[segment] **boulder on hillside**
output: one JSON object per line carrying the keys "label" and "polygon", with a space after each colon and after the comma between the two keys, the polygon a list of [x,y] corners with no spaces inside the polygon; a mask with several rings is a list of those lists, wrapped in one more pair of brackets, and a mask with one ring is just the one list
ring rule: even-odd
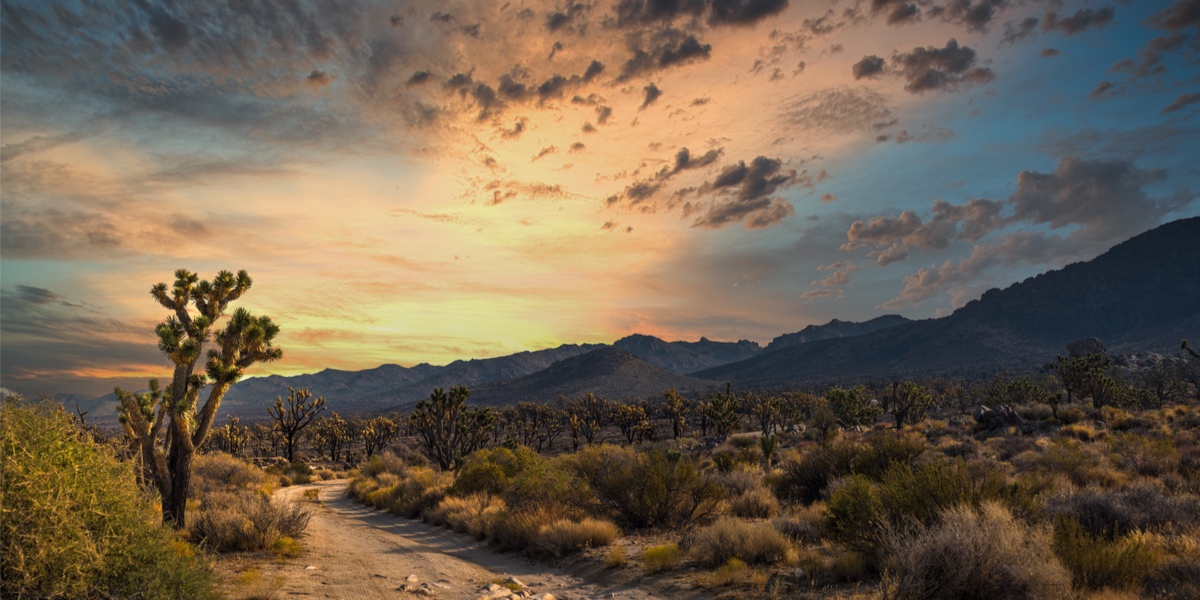
{"label": "boulder on hillside", "polygon": [[1084,339],[1068,343],[1066,349],[1071,356],[1076,358],[1085,356],[1092,353],[1107,354],[1107,348],[1103,341],[1095,337],[1089,337]]}

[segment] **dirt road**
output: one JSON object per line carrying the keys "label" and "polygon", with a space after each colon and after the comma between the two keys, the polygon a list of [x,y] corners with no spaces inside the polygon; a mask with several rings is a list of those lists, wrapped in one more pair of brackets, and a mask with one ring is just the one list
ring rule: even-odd
{"label": "dirt road", "polygon": [[[316,509],[306,533],[300,540],[305,549],[304,557],[273,564],[269,570],[284,583],[277,593],[279,598],[306,597],[359,600],[414,598],[425,597],[422,587],[433,593],[435,598],[473,600],[488,596],[487,587],[490,582],[516,577],[534,599],[548,593],[558,600],[602,599],[639,600],[663,597],[629,585],[609,587],[583,581],[564,572],[511,555],[495,554],[470,537],[368,508],[345,496],[346,481],[330,481],[311,485],[290,487],[280,491],[285,498],[301,499],[305,490],[316,488],[324,506]],[[406,584],[417,592],[401,590]]]}

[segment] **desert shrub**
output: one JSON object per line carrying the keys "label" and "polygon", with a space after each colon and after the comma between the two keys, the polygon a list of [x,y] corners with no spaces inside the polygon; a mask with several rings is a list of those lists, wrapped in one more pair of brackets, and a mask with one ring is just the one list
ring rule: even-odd
{"label": "desert shrub", "polygon": [[728,496],[737,497],[751,491],[763,488],[763,474],[760,469],[739,469],[721,473],[714,478],[715,482],[726,490]]}
{"label": "desert shrub", "polygon": [[1133,485],[1121,490],[1109,490],[1097,488],[1088,488],[1050,497],[1046,502],[1047,515],[1071,518],[1090,535],[1111,540],[1135,531],[1175,531],[1188,529],[1200,519],[1200,500],[1193,496],[1168,494],[1161,484],[1148,482]]}
{"label": "desert shrub", "polygon": [[277,539],[271,546],[272,550],[277,556],[291,558],[295,558],[301,556],[303,552],[302,546],[290,537],[285,536]]}
{"label": "desert shrub", "polygon": [[454,484],[450,489],[449,493],[462,496],[483,492],[500,495],[509,485],[510,481],[529,466],[543,462],[533,451],[525,447],[518,447],[515,451],[507,448],[500,447],[492,449],[482,449],[472,454],[459,472]]}
{"label": "desert shrub", "polygon": [[256,551],[269,550],[280,537],[299,537],[305,530],[311,518],[311,512],[301,504],[278,499],[273,500],[262,494],[239,490],[208,495],[199,511],[189,516],[187,530],[190,538],[204,543],[207,548],[223,551]]}
{"label": "desert shrub", "polygon": [[466,497],[448,496],[434,507],[424,510],[421,515],[424,520],[434,525],[448,527],[459,533],[467,533],[478,539],[483,539],[491,529],[491,525],[497,514],[507,508],[501,498],[483,494],[477,494]]}
{"label": "desert shrub", "polygon": [[752,564],[774,564],[783,560],[791,546],[786,538],[768,523],[751,523],[731,518],[721,518],[711,525],[696,530],[689,540],[689,552],[701,564],[711,567],[723,564],[733,557]]}
{"label": "desert shrub", "polygon": [[399,483],[386,487],[381,487],[370,493],[366,497],[364,503],[378,510],[387,510],[391,508],[396,504],[398,497],[402,491]]}
{"label": "desert shrub", "polygon": [[1200,555],[1171,557],[1164,560],[1145,577],[1143,586],[1152,598],[1167,600],[1188,600],[1200,598]]}
{"label": "desert shrub", "polygon": [[1077,442],[1061,439],[1055,439],[1051,446],[1026,461],[1018,461],[1019,465],[1026,470],[1038,468],[1067,476],[1075,485],[1084,486],[1095,483],[1109,487],[1121,484],[1126,479],[1103,462],[1101,457],[1085,448]]}
{"label": "desert shrub", "polygon": [[406,472],[405,461],[390,452],[386,451],[381,454],[377,454],[370,456],[366,464],[359,469],[361,476],[373,478],[378,476],[383,473],[390,473],[399,477],[405,476]]}
{"label": "desert shrub", "polygon": [[978,510],[968,505],[958,506],[945,511],[939,523],[894,536],[890,543],[894,552],[886,563],[883,598],[896,600],[982,598],[997,600],[1071,598],[1071,576],[1053,555],[1051,535],[1047,531],[1027,526],[1014,519],[1010,512],[998,503],[985,502]]}
{"label": "desert shrub", "polygon": [[872,479],[878,479],[894,464],[910,464],[926,450],[926,443],[919,435],[913,434],[906,435],[888,431],[873,432],[863,444],[846,440],[836,441],[813,450],[801,457],[784,457],[774,491],[778,497],[787,501],[796,501],[809,504],[820,498],[822,491],[835,479],[858,473]]}
{"label": "desert shrub", "polygon": [[503,552],[518,550],[531,555],[537,554],[537,541],[543,527],[547,524],[562,520],[566,515],[550,511],[540,507],[527,510],[517,511],[510,508],[495,513],[488,536],[489,546],[498,551]]}
{"label": "desert shrub", "polygon": [[642,560],[644,573],[648,576],[665,571],[673,570],[678,564],[683,555],[682,551],[678,544],[667,544],[646,549],[643,553]]}
{"label": "desert shrub", "polygon": [[1093,589],[1111,588],[1129,588],[1139,584],[1160,560],[1160,556],[1151,548],[1135,540],[1125,539],[1109,540],[1101,536],[1090,535],[1074,518],[1064,517],[1055,522],[1054,545],[1055,553],[1071,572],[1076,586]]}
{"label": "desert shrub", "polygon": [[536,506],[548,507],[556,511],[566,511],[576,509],[595,501],[587,482],[581,481],[564,461],[538,460],[527,465],[513,477],[511,482],[504,494],[504,498],[508,505],[521,510]]}
{"label": "desert shrub", "polygon": [[543,526],[537,537],[535,545],[540,553],[560,557],[587,548],[607,546],[620,535],[620,530],[611,522],[589,518],[578,521],[563,519]]}
{"label": "desert shrub", "polygon": [[761,434],[757,432],[750,432],[746,433],[735,433],[728,436],[725,443],[737,450],[744,449],[757,448],[760,441]]}
{"label": "desert shrub", "polygon": [[716,514],[726,491],[708,474],[700,472],[691,458],[686,456],[669,456],[659,448],[640,453],[606,446],[582,450],[573,457],[571,465],[577,475],[594,490],[599,502],[632,527],[639,528],[662,526],[680,527],[705,520]]}
{"label": "desert shrub", "polygon": [[817,544],[822,540],[821,510],[809,509],[797,513],[789,517],[779,517],[771,521],[775,529],[795,543],[808,544]]}
{"label": "desert shrub", "polygon": [[896,463],[876,485],[859,474],[845,479],[836,488],[832,487],[824,521],[825,528],[833,538],[855,551],[862,552],[873,565],[878,565],[888,550],[885,534],[888,529],[902,530],[919,525],[928,527],[939,521],[942,511],[963,504],[977,507],[987,500],[999,501],[1022,514],[1031,514],[1038,510],[1036,503],[1020,486],[1008,485],[1000,474],[982,464],[976,466],[961,460],[934,460],[912,466]]}
{"label": "desert shrub", "polygon": [[1117,466],[1125,470],[1144,476],[1157,477],[1166,473],[1173,472],[1179,468],[1181,456],[1171,438],[1166,436],[1151,438],[1139,435],[1127,433],[1114,436],[1108,440],[1109,456]]}
{"label": "desert shrub", "polygon": [[1054,415],[1052,409],[1049,405],[1043,404],[1029,404],[1020,406],[1014,410],[1023,418],[1029,420],[1045,420],[1050,418]]}
{"label": "desert shrub", "polygon": [[161,518],[149,498],[141,494],[136,483],[132,464],[119,462],[112,451],[78,435],[66,412],[6,399],[0,409],[0,544],[0,595],[6,598],[74,598],[131,597],[136,594],[143,598],[215,598],[214,576],[207,558],[159,524]]}
{"label": "desert shrub", "polygon": [[397,486],[397,490],[390,508],[391,512],[409,518],[416,518],[424,511],[434,507],[445,498],[447,490],[453,482],[454,475],[449,472],[435,471],[428,468],[415,468],[409,470],[408,476]]}
{"label": "desert shrub", "polygon": [[729,586],[742,581],[750,571],[748,564],[736,558],[730,558],[727,562],[715,570],[712,575],[701,580],[702,585],[709,588],[713,588]]}
{"label": "desert shrub", "polygon": [[1058,432],[1060,436],[1072,438],[1085,442],[1091,441],[1100,437],[1101,433],[1094,428],[1083,424],[1073,424],[1062,427]]}
{"label": "desert shrub", "polygon": [[620,546],[613,546],[606,555],[604,562],[606,569],[614,569],[624,566],[627,562],[627,557],[624,548]]}
{"label": "desert shrub", "polygon": [[842,582],[858,582],[867,578],[871,571],[869,564],[863,554],[856,552],[845,552],[838,555],[833,562],[831,570],[836,580]]}
{"label": "desert shrub", "polygon": [[326,481],[336,479],[337,475],[334,471],[327,469],[319,469],[314,471],[314,476],[322,481]]}
{"label": "desert shrub", "polygon": [[1073,408],[1067,408],[1059,411],[1059,420],[1067,424],[1073,424],[1078,422],[1085,418],[1085,413],[1078,408],[1071,407]]}
{"label": "desert shrub", "polygon": [[779,512],[779,502],[766,488],[759,488],[729,500],[729,513],[735,516],[745,518],[770,518],[776,516]]}
{"label": "desert shrub", "polygon": [[195,456],[193,463],[193,477],[189,495],[193,498],[202,497],[205,493],[231,487],[255,490],[261,486],[266,476],[262,470],[240,459],[224,453],[217,452]]}

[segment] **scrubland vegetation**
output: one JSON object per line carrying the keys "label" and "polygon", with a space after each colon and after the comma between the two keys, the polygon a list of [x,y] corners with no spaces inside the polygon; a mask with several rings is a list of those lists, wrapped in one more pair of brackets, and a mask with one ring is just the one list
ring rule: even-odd
{"label": "scrubland vegetation", "polygon": [[[431,436],[407,438],[368,458],[347,492],[370,506],[474,536],[498,551],[513,551],[552,561],[581,552],[614,573],[678,578],[709,593],[734,597],[798,597],[838,595],[889,598],[1196,598],[1200,589],[1200,417],[1194,384],[1177,376],[1161,396],[1097,358],[1065,360],[1045,373],[975,382],[937,380],[827,390],[737,394],[731,390],[703,399],[686,399],[670,391],[661,398],[621,404],[590,397],[501,410],[491,423],[492,442],[467,454],[443,447],[442,456],[456,456],[442,468],[426,459]],[[554,452],[554,426],[544,414],[561,410],[557,426],[572,443]],[[454,410],[445,394],[442,403],[426,403],[425,411]],[[544,437],[542,453],[523,443]],[[1070,403],[1065,400],[1064,379],[1073,386]]]}

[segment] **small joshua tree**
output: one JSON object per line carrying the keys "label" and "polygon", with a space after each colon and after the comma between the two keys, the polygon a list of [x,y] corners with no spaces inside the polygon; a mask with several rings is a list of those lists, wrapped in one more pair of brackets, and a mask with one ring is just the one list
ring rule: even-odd
{"label": "small joshua tree", "polygon": [[846,428],[873,424],[882,411],[880,407],[870,404],[865,387],[860,385],[849,390],[838,388],[828,390],[826,394],[833,415],[840,426]]}
{"label": "small joshua tree", "polygon": [[672,387],[663,393],[664,401],[663,405],[665,414],[671,420],[672,428],[673,438],[677,439],[685,432],[688,409],[687,405],[683,397]]}
{"label": "small joshua tree", "polygon": [[285,456],[289,462],[293,462],[295,458],[294,454],[296,445],[300,438],[300,432],[315,420],[319,414],[326,409],[325,400],[322,396],[312,401],[312,396],[308,389],[296,390],[290,387],[286,407],[282,397],[278,397],[274,406],[268,408],[268,413],[275,421],[275,430],[279,432],[284,444]]}
{"label": "small joshua tree", "polygon": [[365,453],[369,457],[392,441],[400,431],[399,426],[389,418],[382,416],[378,416],[368,421],[364,426],[362,432]]}
{"label": "small joshua tree", "polygon": [[[142,397],[115,390],[121,404],[120,411],[127,423],[126,434],[134,437],[147,472],[161,496],[163,522],[177,529],[183,528],[186,503],[189,494],[193,460],[197,449],[207,439],[223,396],[253,363],[279,360],[283,352],[272,345],[280,329],[269,317],[255,317],[242,307],[234,311],[224,328],[214,333],[213,328],[225,315],[226,308],[250,289],[252,280],[244,270],[235,274],[221,270],[212,281],[200,280],[199,276],[185,269],[175,271],[176,282],[170,289],[164,282],[153,286],[150,293],[159,304],[173,313],[156,327],[160,350],[169,357],[174,365],[172,381],[157,399],[152,396],[144,403]],[[213,341],[215,347],[208,350],[204,373],[194,372],[206,344]],[[159,432],[165,423],[165,449],[159,445]],[[200,406],[201,391],[211,384],[207,398]]]}
{"label": "small joshua tree", "polygon": [[889,408],[895,419],[897,429],[899,429],[906,423],[914,425],[924,419],[927,411],[932,402],[933,398],[924,387],[910,381],[902,384],[898,382],[893,382]]}

